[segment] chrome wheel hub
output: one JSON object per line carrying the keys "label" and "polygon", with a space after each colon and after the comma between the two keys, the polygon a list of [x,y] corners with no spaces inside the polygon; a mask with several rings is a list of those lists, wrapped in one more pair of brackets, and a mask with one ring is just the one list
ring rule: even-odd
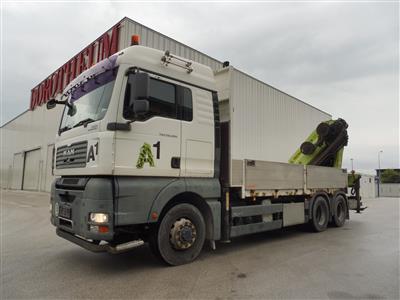
{"label": "chrome wheel hub", "polygon": [[197,233],[196,228],[192,222],[188,219],[184,218],[179,218],[181,219],[176,220],[172,226],[170,232],[170,241],[173,247],[177,250],[185,250],[191,247],[195,243]]}

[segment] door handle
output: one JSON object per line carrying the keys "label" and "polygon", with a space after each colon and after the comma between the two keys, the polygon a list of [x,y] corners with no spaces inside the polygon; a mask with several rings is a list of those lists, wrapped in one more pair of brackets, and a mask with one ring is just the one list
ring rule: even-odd
{"label": "door handle", "polygon": [[180,157],[172,157],[171,160],[171,168],[178,169],[180,168]]}

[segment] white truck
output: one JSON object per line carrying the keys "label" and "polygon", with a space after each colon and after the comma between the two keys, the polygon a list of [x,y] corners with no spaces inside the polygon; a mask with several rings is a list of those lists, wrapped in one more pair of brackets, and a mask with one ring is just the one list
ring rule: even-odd
{"label": "white truck", "polygon": [[[268,138],[268,130],[279,130],[280,126],[267,127],[265,122],[271,112],[255,100],[242,98],[240,93],[234,92],[233,69],[226,64],[222,70],[215,73],[207,66],[155,49],[134,45],[123,50],[100,62],[77,77],[65,90],[61,98],[50,100],[47,104],[48,110],[61,103],[65,107],[55,145],[54,172],[58,177],[52,185],[51,198],[51,221],[58,235],[91,251],[118,253],[148,242],[152,250],[167,264],[178,265],[193,261],[200,254],[206,239],[215,250],[215,241],[227,242],[233,237],[307,223],[316,231],[324,231],[330,223],[341,227],[348,217],[347,180],[346,171],[338,168],[268,161],[268,152],[280,152],[280,144]],[[254,111],[254,120],[245,122],[239,118],[247,110]]]}

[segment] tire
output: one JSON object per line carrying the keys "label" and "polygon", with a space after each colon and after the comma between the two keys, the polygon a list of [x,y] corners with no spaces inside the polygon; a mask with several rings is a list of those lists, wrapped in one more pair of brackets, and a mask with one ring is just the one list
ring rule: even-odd
{"label": "tire", "polygon": [[329,220],[329,209],[328,204],[324,197],[320,196],[317,196],[314,201],[312,209],[312,216],[311,225],[312,229],[316,232],[321,232],[325,230],[326,230]]}
{"label": "tire", "polygon": [[167,264],[175,266],[185,264],[193,261],[199,256],[204,244],[206,232],[205,221],[200,211],[194,206],[190,204],[184,203],[172,207],[164,216],[157,227],[153,232],[149,240],[150,246],[155,255]]}
{"label": "tire", "polygon": [[335,198],[333,210],[333,225],[337,227],[342,227],[344,224],[346,220],[347,211],[347,207],[345,199],[342,195],[337,195]]}

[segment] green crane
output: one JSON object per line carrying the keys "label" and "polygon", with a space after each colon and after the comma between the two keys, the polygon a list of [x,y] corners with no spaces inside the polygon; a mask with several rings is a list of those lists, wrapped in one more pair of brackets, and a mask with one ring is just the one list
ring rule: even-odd
{"label": "green crane", "polygon": [[[307,138],[290,158],[288,163],[307,165],[314,165],[341,168],[344,148],[348,143],[348,135],[347,131],[348,125],[344,120],[340,118],[336,120],[330,120],[320,123],[314,131]],[[349,202],[348,204],[350,209],[354,209],[359,213],[368,207],[362,207],[360,192],[360,183],[361,175],[352,171],[348,176],[348,186],[351,190],[351,194],[348,198]]]}
{"label": "green crane", "polygon": [[344,120],[340,118],[336,120],[330,120],[320,123],[317,127],[301,145],[291,157],[289,163],[297,164],[325,166],[340,168],[342,165],[343,151],[348,142],[348,136],[347,131],[348,125]]}

